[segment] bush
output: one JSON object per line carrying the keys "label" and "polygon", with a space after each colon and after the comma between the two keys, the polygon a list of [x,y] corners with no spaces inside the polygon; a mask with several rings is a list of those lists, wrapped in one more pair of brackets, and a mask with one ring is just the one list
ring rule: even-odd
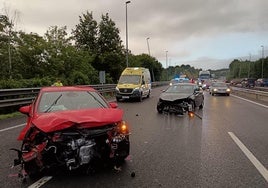
{"label": "bush", "polygon": [[5,89],[22,88],[32,88],[39,87],[48,86],[52,85],[55,80],[55,78],[45,77],[44,78],[40,78],[26,79],[22,79],[16,80],[12,79],[4,80],[0,80],[0,89]]}
{"label": "bush", "polygon": [[81,72],[77,71],[73,72],[75,73],[72,73],[69,79],[69,83],[72,85],[85,85],[89,84],[89,80],[87,76]]}

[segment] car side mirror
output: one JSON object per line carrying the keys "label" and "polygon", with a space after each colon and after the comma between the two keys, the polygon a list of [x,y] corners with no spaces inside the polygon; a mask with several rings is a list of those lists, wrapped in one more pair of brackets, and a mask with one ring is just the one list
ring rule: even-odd
{"label": "car side mirror", "polygon": [[22,114],[25,114],[29,116],[30,111],[31,109],[31,105],[27,105],[27,106],[20,107],[19,110]]}

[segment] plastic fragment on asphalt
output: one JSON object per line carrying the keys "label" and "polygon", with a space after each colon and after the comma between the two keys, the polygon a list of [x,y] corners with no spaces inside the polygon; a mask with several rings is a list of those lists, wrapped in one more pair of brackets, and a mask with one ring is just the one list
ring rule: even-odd
{"label": "plastic fragment on asphalt", "polygon": [[131,175],[131,177],[135,177],[135,172],[132,172]]}
{"label": "plastic fragment on asphalt", "polygon": [[132,161],[132,156],[130,155],[128,155],[125,160],[128,161]]}
{"label": "plastic fragment on asphalt", "polygon": [[122,171],[122,170],[120,166],[118,167],[114,166],[114,169],[118,172]]}

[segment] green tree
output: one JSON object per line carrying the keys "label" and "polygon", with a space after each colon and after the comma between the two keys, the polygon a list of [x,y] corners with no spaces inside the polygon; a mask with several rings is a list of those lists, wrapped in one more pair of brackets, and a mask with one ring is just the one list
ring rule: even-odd
{"label": "green tree", "polygon": [[131,55],[130,58],[130,62],[131,66],[136,67],[144,67],[149,69],[151,76],[152,81],[160,81],[162,72],[163,71],[162,64],[155,59],[154,57],[150,56],[147,54],[140,54],[142,55],[137,55],[135,56]]}
{"label": "green tree", "polygon": [[97,38],[98,50],[98,59],[97,57],[95,62],[94,60],[93,66],[99,71],[104,71],[110,75],[113,81],[113,82],[117,82],[118,79],[124,67],[125,67],[124,62],[124,58],[122,42],[120,38],[119,31],[119,30],[116,26],[115,22],[111,19],[109,17],[108,12],[106,15],[102,15],[101,20],[98,26],[99,30],[98,39]]}
{"label": "green tree", "polygon": [[19,32],[18,34],[16,51],[18,55],[18,60],[14,69],[16,69],[18,75],[21,75],[21,77],[26,79],[35,78],[40,78],[46,76],[43,64],[45,63],[43,58],[43,54],[45,50],[45,41],[42,37],[37,34],[33,33],[27,34],[23,32]]}
{"label": "green tree", "polygon": [[75,40],[75,44],[78,48],[86,50],[92,53],[96,53],[98,49],[97,46],[97,38],[98,32],[97,21],[94,21],[92,11],[90,14],[88,11],[84,14],[81,15],[83,16],[79,16],[79,24],[77,25],[76,26],[74,30],[72,30],[73,39]]}
{"label": "green tree", "polygon": [[0,73],[0,78],[3,79],[11,78],[12,77],[11,66],[12,66],[11,61],[12,61],[11,57],[12,51],[14,51],[13,45],[12,45],[14,40],[15,34],[15,33],[13,30],[14,25],[7,15],[0,15],[0,64],[1,68]]}
{"label": "green tree", "polygon": [[107,15],[102,15],[101,20],[101,21],[98,26],[99,27],[98,44],[99,51],[98,51],[100,54],[108,52],[111,52],[122,53],[123,48],[122,45],[122,40],[120,39],[119,30],[116,26],[115,22],[110,19],[108,13],[105,14]]}
{"label": "green tree", "polygon": [[87,51],[83,49],[77,48],[71,45],[70,40],[67,36],[66,27],[59,28],[56,26],[52,27],[50,29],[46,32],[45,37],[47,41],[47,61],[50,66],[47,68],[54,71],[49,71],[52,76],[62,78],[62,80],[67,82],[63,84],[89,84],[96,83],[96,73],[95,69],[91,65],[93,58],[91,54]]}
{"label": "green tree", "polygon": [[67,32],[66,31],[67,27],[66,26],[59,28],[56,26],[51,26],[46,32],[44,36],[44,38],[46,41],[46,49],[43,54],[44,60],[45,58],[44,64],[48,66],[44,67],[46,72],[50,72],[48,73],[52,76],[63,78],[66,77],[65,63],[64,59],[66,56],[66,49],[70,46],[71,46],[70,40],[67,36]]}

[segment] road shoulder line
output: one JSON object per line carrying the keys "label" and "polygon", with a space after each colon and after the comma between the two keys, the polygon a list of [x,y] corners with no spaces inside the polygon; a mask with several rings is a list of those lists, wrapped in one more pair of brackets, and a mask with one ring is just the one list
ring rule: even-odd
{"label": "road shoulder line", "polygon": [[37,181],[33,184],[28,187],[29,188],[39,188],[51,179],[52,179],[52,176],[46,176],[42,178]]}
{"label": "road shoulder line", "polygon": [[268,181],[268,171],[259,161],[246,147],[235,135],[233,132],[228,132],[228,133],[233,140],[243,152],[252,163],[257,169],[264,178],[266,181],[267,183]]}
{"label": "road shoulder line", "polygon": [[25,125],[25,123],[22,124],[14,126],[8,128],[0,129],[0,132],[2,132],[16,128],[20,127]]}
{"label": "road shoulder line", "polygon": [[232,96],[246,101],[263,107],[266,108],[268,108],[268,106],[266,105],[265,105],[252,101],[248,99],[246,99],[242,97],[240,97],[236,95],[232,94]]}

